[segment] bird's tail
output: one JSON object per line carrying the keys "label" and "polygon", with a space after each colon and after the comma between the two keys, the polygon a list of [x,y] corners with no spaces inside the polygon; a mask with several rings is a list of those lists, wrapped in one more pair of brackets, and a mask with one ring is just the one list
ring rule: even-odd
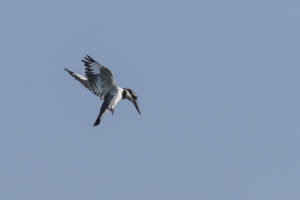
{"label": "bird's tail", "polygon": [[101,119],[99,115],[94,124],[94,126],[95,126],[99,125],[101,121]]}

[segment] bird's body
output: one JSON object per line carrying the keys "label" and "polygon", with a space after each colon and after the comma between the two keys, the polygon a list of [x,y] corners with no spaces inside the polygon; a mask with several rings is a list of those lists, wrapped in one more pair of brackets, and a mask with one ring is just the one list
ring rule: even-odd
{"label": "bird's body", "polygon": [[110,92],[109,95],[110,95],[112,99],[109,104],[108,106],[108,110],[113,112],[114,108],[118,103],[121,99],[122,101],[122,95],[123,89],[119,87],[117,87],[117,89]]}
{"label": "bird's body", "polygon": [[106,112],[110,110],[114,114],[114,109],[118,102],[123,99],[127,99],[131,101],[135,106],[140,115],[141,114],[137,102],[137,97],[135,93],[131,90],[126,88],[122,88],[118,86],[115,82],[112,74],[110,70],[99,63],[87,55],[83,61],[85,66],[85,76],[75,73],[65,68],[66,71],[83,85],[97,96],[104,101],[101,107],[100,112],[94,126],[96,126],[100,123],[102,115]]}

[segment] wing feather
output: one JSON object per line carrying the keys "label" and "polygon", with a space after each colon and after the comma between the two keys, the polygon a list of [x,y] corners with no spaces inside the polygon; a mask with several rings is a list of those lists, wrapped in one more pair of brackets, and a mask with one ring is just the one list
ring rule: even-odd
{"label": "wing feather", "polygon": [[96,95],[102,99],[111,91],[117,90],[117,86],[114,80],[113,75],[110,70],[99,63],[89,56],[88,55],[81,61],[84,63],[85,67],[85,76],[75,73],[65,68],[66,71],[77,80],[80,81],[83,86],[84,86]]}

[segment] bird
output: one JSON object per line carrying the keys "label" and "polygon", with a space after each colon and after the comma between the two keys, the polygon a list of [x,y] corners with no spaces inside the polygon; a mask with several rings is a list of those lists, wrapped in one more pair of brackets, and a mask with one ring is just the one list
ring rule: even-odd
{"label": "bird", "polygon": [[88,55],[81,60],[84,64],[85,68],[85,75],[78,74],[66,68],[63,69],[67,72],[78,81],[85,87],[102,100],[104,100],[100,109],[99,114],[93,126],[97,126],[100,124],[103,114],[109,111],[114,115],[114,109],[117,104],[122,100],[126,99],[132,102],[136,109],[139,114],[141,114],[141,112],[137,101],[138,97],[134,91],[128,88],[122,88],[117,85],[114,79],[112,72],[107,68],[98,62]]}

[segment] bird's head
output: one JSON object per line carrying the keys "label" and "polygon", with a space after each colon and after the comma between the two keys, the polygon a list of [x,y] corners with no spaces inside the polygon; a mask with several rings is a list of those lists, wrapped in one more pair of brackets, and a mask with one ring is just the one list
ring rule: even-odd
{"label": "bird's head", "polygon": [[122,98],[124,99],[128,99],[129,100],[133,103],[139,114],[141,114],[141,112],[138,105],[137,100],[137,96],[131,89],[125,88],[124,89],[122,94]]}

